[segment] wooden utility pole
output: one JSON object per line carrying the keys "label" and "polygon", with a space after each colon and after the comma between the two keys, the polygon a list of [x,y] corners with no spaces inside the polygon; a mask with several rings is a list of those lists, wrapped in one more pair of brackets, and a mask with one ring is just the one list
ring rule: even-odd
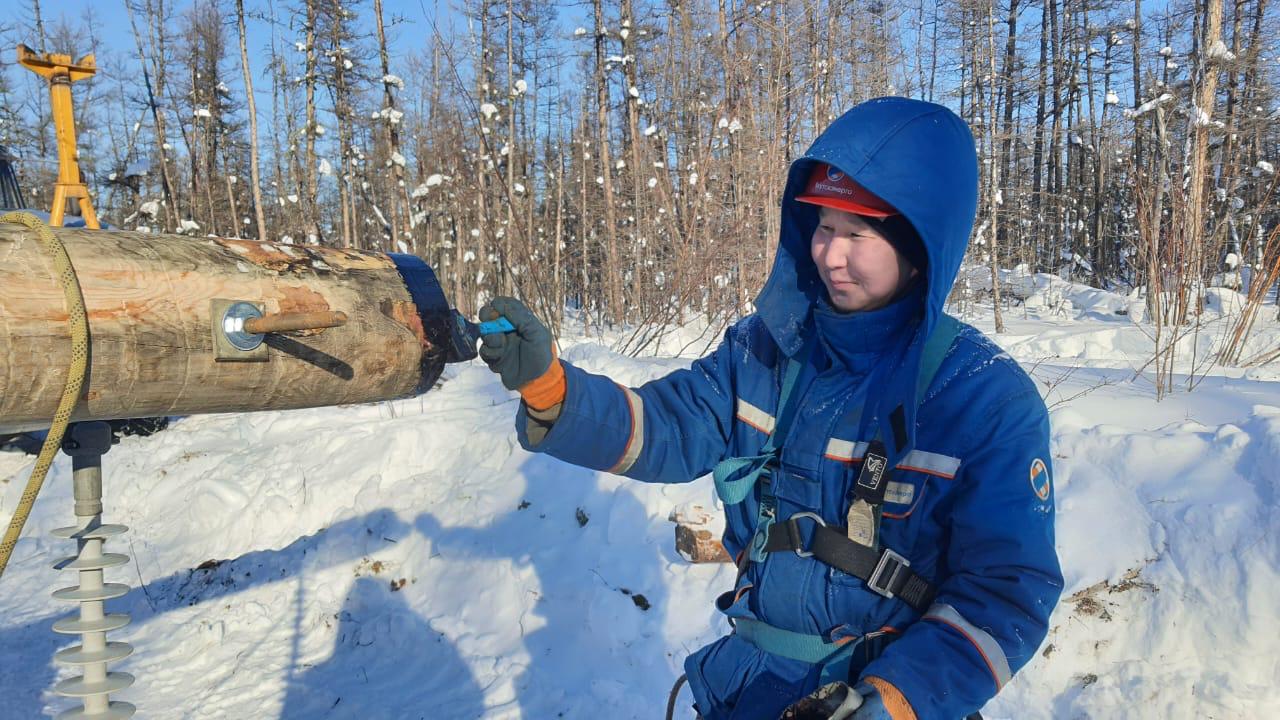
{"label": "wooden utility pole", "polygon": [[[374,401],[414,395],[432,386],[448,357],[453,317],[437,286],[430,306],[417,305],[395,263],[385,254],[307,246],[288,247],[251,241],[137,233],[54,228],[54,234],[67,250],[82,291],[92,344],[89,372],[73,420],[102,419],[310,407]],[[60,398],[72,349],[63,292],[50,276],[51,262],[31,231],[13,223],[0,228],[0,318],[0,356],[12,359],[0,368],[0,434],[47,427]],[[247,352],[225,345],[228,301],[246,301],[279,321],[280,332],[262,337],[262,344]],[[335,313],[344,313],[350,321],[340,327],[320,328],[337,320]],[[432,284],[431,273],[420,268],[413,281]],[[330,318],[329,323],[313,321],[317,314]],[[251,323],[244,324],[245,333],[256,332]]]}

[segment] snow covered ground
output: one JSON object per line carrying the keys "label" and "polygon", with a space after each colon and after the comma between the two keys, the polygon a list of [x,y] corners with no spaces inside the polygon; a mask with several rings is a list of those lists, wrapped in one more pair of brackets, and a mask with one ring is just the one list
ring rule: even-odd
{"label": "snow covered ground", "polygon": [[[136,588],[108,608],[133,614],[134,623],[116,636],[136,645],[135,654],[116,668],[136,674],[138,683],[124,694],[147,718],[659,718],[685,655],[728,629],[711,603],[733,580],[730,566],[690,566],[676,554],[667,514],[679,504],[715,502],[709,478],[678,486],[647,485],[583,470],[519,450],[511,423],[517,404],[480,363],[448,368],[440,388],[410,401],[307,411],[184,418],[153,438],[126,438],[106,456],[106,521],[128,523],[133,531],[108,545],[136,562],[107,576]],[[1151,378],[1134,373],[1150,356],[1150,337],[1134,322],[1129,299],[1034,276],[1023,308],[1006,311],[1007,333],[997,338],[1040,382],[1052,411],[1059,547],[1068,588],[1041,653],[983,713],[988,718],[1280,718],[1280,364],[1245,370],[1204,367],[1197,389],[1154,402]],[[0,717],[50,716],[72,704],[47,691],[61,675],[50,656],[68,642],[48,630],[67,609],[48,594],[75,581],[48,568],[71,547],[47,533],[71,521],[70,462],[56,463],[0,588]],[[686,364],[706,345],[687,327],[663,339],[660,358],[628,359],[579,334],[564,340],[567,360],[634,385]],[[32,462],[27,456],[0,452],[0,523],[11,515]],[[965,318],[990,331],[990,309],[962,308]],[[1259,348],[1280,338],[1273,322],[1259,330]]]}

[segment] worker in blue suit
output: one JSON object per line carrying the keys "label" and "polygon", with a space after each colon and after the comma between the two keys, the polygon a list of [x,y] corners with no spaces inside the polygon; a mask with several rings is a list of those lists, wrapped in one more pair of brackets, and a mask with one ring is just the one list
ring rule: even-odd
{"label": "worker in blue suit", "polygon": [[698,714],[707,720],[800,717],[880,719],[963,718],[975,713],[1034,657],[1063,586],[1054,544],[1054,506],[1047,412],[1035,386],[1019,365],[981,333],[942,312],[965,251],[976,213],[977,163],[972,135],[963,121],[943,106],[902,98],[880,98],[857,105],[834,122],[791,167],[783,196],[779,245],[773,269],[751,315],[731,326],[715,353],[635,389],[558,361],[549,332],[519,301],[501,297],[482,309],[482,320],[505,314],[516,331],[484,338],[480,355],[523,400],[515,422],[522,446],[574,464],[651,482],[686,482],[712,472],[728,520],[722,543],[738,559],[739,577],[717,603],[735,630],[686,658],[685,670]]}

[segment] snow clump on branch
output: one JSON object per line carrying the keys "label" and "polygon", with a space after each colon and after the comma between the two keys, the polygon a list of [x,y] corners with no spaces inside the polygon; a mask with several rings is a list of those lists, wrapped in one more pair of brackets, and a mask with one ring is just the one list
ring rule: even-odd
{"label": "snow clump on branch", "polygon": [[1125,109],[1123,114],[1126,118],[1135,119],[1140,117],[1154,110],[1159,106],[1166,104],[1174,99],[1173,95],[1169,93],[1164,93],[1158,97],[1144,103],[1136,109]]}

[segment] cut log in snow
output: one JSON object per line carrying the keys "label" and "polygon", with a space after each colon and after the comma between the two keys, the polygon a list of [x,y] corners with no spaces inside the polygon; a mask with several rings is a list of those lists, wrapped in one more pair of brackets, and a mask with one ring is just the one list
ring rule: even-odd
{"label": "cut log in snow", "polygon": [[686,560],[692,563],[729,563],[733,561],[720,541],[712,533],[713,516],[700,505],[692,504],[677,507],[670,512],[668,520],[675,523],[675,546],[678,553]]}
{"label": "cut log in snow", "polygon": [[[74,419],[81,420],[284,409],[367,402],[414,395],[431,387],[444,366],[453,321],[446,301],[429,267],[414,257],[305,246],[291,246],[240,240],[53,228],[69,255],[83,291],[90,330],[90,366]],[[0,433],[47,428],[63,389],[71,352],[68,313],[51,259],[33,232],[20,225],[0,224]],[[235,349],[219,348],[220,300],[254,302],[265,314],[344,313],[348,321],[340,327],[267,335],[258,351],[237,356]]]}

